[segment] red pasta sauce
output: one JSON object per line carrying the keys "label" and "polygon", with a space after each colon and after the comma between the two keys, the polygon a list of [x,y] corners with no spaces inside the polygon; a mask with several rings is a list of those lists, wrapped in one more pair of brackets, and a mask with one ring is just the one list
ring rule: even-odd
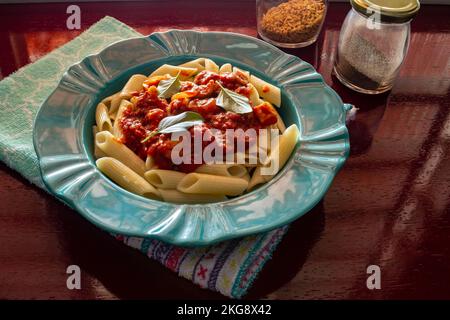
{"label": "red pasta sauce", "polygon": [[[219,83],[224,87],[249,98],[250,88],[247,79],[238,73],[227,73],[219,74],[208,71],[202,71],[195,77],[194,81],[181,81],[180,93],[175,95],[170,99],[159,98],[156,86],[165,77],[152,78],[145,83],[142,90],[134,93],[132,98],[133,106],[124,111],[123,116],[120,121],[120,125],[123,134],[122,141],[126,145],[144,160],[150,155],[153,159],[156,166],[161,169],[175,170],[188,173],[193,171],[202,164],[184,163],[177,165],[172,162],[171,157],[172,149],[179,141],[171,141],[170,134],[158,134],[144,141],[147,136],[157,128],[159,123],[163,118],[179,114],[186,111],[198,112],[204,119],[204,123],[188,129],[194,138],[193,131],[199,131],[203,134],[210,129],[217,129],[224,133],[226,129],[241,129],[246,130],[252,128],[256,130],[266,128],[277,123],[277,113],[270,104],[252,105],[252,112],[244,114],[239,114],[227,111],[216,105],[216,98],[220,91]],[[203,142],[203,148],[213,142],[218,143],[214,138],[210,141]],[[193,160],[194,154],[193,149],[191,153]],[[226,152],[233,152],[233,150],[226,150]],[[239,139],[238,135],[235,139]]]}

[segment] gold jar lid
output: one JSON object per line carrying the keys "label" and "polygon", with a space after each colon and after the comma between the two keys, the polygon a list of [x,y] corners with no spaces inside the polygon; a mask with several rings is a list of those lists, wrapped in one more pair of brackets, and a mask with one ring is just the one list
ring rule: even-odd
{"label": "gold jar lid", "polygon": [[365,16],[370,17],[376,20],[375,14],[379,13],[379,18],[381,22],[404,23],[412,19],[417,13],[420,7],[420,4],[418,0],[350,0],[352,7],[357,11]]}

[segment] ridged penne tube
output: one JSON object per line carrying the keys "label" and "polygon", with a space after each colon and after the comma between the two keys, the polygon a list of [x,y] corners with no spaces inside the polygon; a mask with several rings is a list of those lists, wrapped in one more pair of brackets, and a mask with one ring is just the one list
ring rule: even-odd
{"label": "ridged penne tube", "polygon": [[242,165],[234,164],[207,164],[201,166],[195,170],[196,172],[201,173],[216,175],[224,176],[241,177],[248,173],[246,168]]}
{"label": "ridged penne tube", "polygon": [[242,194],[246,190],[248,183],[245,179],[233,177],[218,176],[214,175],[198,173],[189,173],[180,181],[177,187],[177,190],[185,193],[200,194],[210,194],[235,196]]}
{"label": "ridged penne tube", "polygon": [[96,123],[98,131],[107,131],[111,132],[112,130],[112,125],[111,120],[108,113],[108,109],[106,105],[102,103],[100,103],[97,105],[95,117],[96,119]]}
{"label": "ridged penne tube", "polygon": [[161,189],[175,189],[180,181],[186,176],[186,174],[178,171],[170,170],[153,169],[145,172],[144,176],[147,181],[154,186]]}
{"label": "ridged penne tube", "polygon": [[145,169],[148,170],[152,169],[154,166],[154,161],[153,157],[152,157],[148,155],[145,162]]}
{"label": "ridged penne tube", "polygon": [[151,72],[150,77],[168,74],[173,77],[177,75],[179,71],[180,73],[180,77],[183,79],[189,78],[198,72],[198,68],[190,68],[165,64],[156,69],[152,74]]}
{"label": "ridged penne tube", "polygon": [[96,144],[95,141],[95,137],[98,132],[97,126],[93,126],[92,131],[93,129],[94,145],[94,157],[97,159],[107,156]]}
{"label": "ridged penne tube", "polygon": [[277,106],[278,107],[280,107],[281,103],[281,92],[279,88],[253,75],[251,75],[249,81],[254,85],[258,92],[260,97],[261,97],[267,101]]}
{"label": "ridged penne tube", "polygon": [[226,195],[198,194],[189,194],[181,192],[177,190],[171,189],[158,189],[161,195],[163,200],[169,202],[181,204],[190,204],[211,203],[218,202],[222,201],[227,200]]}
{"label": "ridged penne tube", "polygon": [[247,180],[245,181],[250,182],[251,177],[250,176],[249,172],[247,171],[244,176],[243,176],[240,178]]}
{"label": "ridged penne tube", "polygon": [[205,70],[205,58],[199,58],[194,60],[178,65],[180,66],[178,67],[192,68],[196,68],[198,72]]}
{"label": "ridged penne tube", "polygon": [[105,98],[100,102],[104,103],[109,109],[110,107],[111,103],[114,98],[117,98],[120,94],[120,92],[118,92]]}
{"label": "ridged penne tube", "polygon": [[135,172],[141,176],[144,176],[145,168],[145,162],[137,155],[130,149],[125,145],[117,140],[111,133],[106,131],[96,133],[95,144],[106,154],[110,157],[112,157],[120,161]]}
{"label": "ridged penne tube", "polygon": [[258,167],[250,178],[248,186],[246,190],[249,191],[253,190],[255,187],[266,182],[266,181],[259,171],[257,174],[256,170],[260,167]]}
{"label": "ridged penne tube", "polygon": [[161,199],[161,196],[158,190],[151,185],[143,178],[136,173],[124,164],[118,160],[110,157],[104,157],[97,160],[96,164],[99,169],[103,173],[116,183],[125,189],[133,193],[146,197],[153,199]]}
{"label": "ridged penne tube", "polygon": [[147,76],[140,74],[136,74],[130,77],[130,78],[123,88],[120,94],[120,97],[124,99],[128,99],[131,97],[131,93],[139,90],[142,89],[142,85],[143,83],[147,78]]}
{"label": "ridged penne tube", "polygon": [[286,129],[286,127],[283,120],[279,114],[280,113],[276,112],[277,116],[277,121],[276,125],[278,129],[279,129],[281,133],[284,133]]}
{"label": "ridged penne tube", "polygon": [[232,72],[232,65],[229,63],[225,63],[227,64],[223,64],[219,69],[219,73],[221,74],[227,72]]}
{"label": "ridged penne tube", "polygon": [[102,150],[97,147],[94,147],[94,155],[95,159],[99,159],[103,157],[106,157],[107,156]]}
{"label": "ridged penne tube", "polygon": [[210,71],[217,73],[219,73],[219,67],[215,62],[210,59],[205,59],[205,70]]}
{"label": "ridged penne tube", "polygon": [[118,110],[123,99],[120,96],[120,92],[113,97],[110,103],[109,112],[110,117],[114,120],[116,117]]}
{"label": "ridged penne tube", "polygon": [[298,140],[299,130],[295,124],[287,128],[285,132],[282,134],[276,147],[272,150],[266,165],[262,166],[258,166],[255,170],[249,183],[249,189],[253,188],[257,185],[268,181],[272,179],[272,177],[278,173],[284,165],[290,156],[296,145]]}
{"label": "ridged penne tube", "polygon": [[237,67],[233,67],[233,72],[238,74],[242,75],[245,79],[250,80],[250,72],[248,71],[243,70]]}
{"label": "ridged penne tube", "polygon": [[123,113],[128,107],[132,107],[133,106],[130,102],[126,100],[122,100],[121,102],[114,121],[113,130],[112,132],[115,137],[117,138],[121,138],[122,136],[122,132],[120,126],[120,121],[123,115]]}
{"label": "ridged penne tube", "polygon": [[261,100],[259,96],[259,94],[256,88],[250,83],[248,85],[250,89],[249,92],[249,99],[253,106],[257,106],[257,105],[261,104]]}
{"label": "ridged penne tube", "polygon": [[277,173],[284,165],[289,158],[296,145],[298,141],[299,135],[299,130],[297,126],[293,124],[286,129],[284,133],[280,137],[278,143],[272,151],[271,149],[270,158],[270,162],[276,163],[275,157],[278,155],[278,166],[277,170],[273,175]]}

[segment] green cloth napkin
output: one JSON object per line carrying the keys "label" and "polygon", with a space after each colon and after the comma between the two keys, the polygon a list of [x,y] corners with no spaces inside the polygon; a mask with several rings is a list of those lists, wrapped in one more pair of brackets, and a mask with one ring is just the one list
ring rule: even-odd
{"label": "green cloth napkin", "polygon": [[30,181],[40,187],[45,189],[40,175],[37,157],[33,145],[32,138],[33,122],[36,112],[48,96],[54,90],[66,69],[73,64],[81,60],[88,55],[99,51],[111,43],[128,38],[142,35],[114,18],[105,17],[91,27],[85,32],[68,43],[40,59],[37,63],[33,63],[20,69],[0,82],[0,159],[13,169],[17,171]]}

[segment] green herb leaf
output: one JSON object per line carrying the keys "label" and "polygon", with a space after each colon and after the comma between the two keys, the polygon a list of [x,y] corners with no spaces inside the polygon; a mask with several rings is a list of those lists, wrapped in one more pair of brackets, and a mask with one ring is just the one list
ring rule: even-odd
{"label": "green herb leaf", "polygon": [[170,133],[184,131],[193,126],[203,123],[203,117],[198,113],[189,111],[176,115],[167,117],[161,120],[158,126],[159,133]]}
{"label": "green herb leaf", "polygon": [[147,141],[152,137],[157,134],[164,133],[171,133],[187,131],[191,127],[203,123],[203,117],[199,113],[188,111],[174,116],[170,116],[162,119],[159,124],[157,129],[151,132],[146,138],[141,141],[143,143]]}
{"label": "green herb leaf", "polygon": [[160,81],[157,88],[158,93],[158,97],[167,99],[172,97],[172,96],[180,90],[181,83],[179,77],[180,79],[180,72],[179,72],[176,77],[175,77],[165,80]]}
{"label": "green herb leaf", "polygon": [[225,88],[218,82],[216,83],[221,87],[221,91],[216,99],[216,104],[224,109],[235,113],[242,114],[249,113],[253,111],[249,103],[248,98],[235,92]]}

